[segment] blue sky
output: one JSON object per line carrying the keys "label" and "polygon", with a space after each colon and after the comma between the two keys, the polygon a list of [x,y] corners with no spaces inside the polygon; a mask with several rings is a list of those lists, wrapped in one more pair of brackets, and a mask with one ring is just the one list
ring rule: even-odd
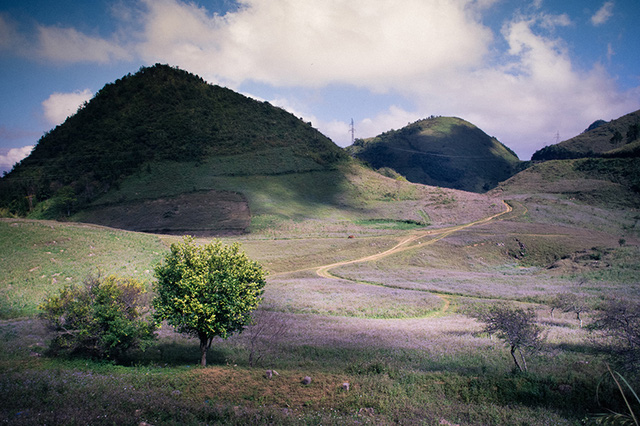
{"label": "blue sky", "polygon": [[159,62],[177,66],[223,86],[282,107],[311,123],[341,146],[350,144],[349,123],[353,117],[357,137],[369,137],[431,115],[457,116],[466,119],[507,145],[525,160],[542,147],[577,134],[597,119],[610,120],[640,108],[640,4],[639,0],[415,0],[209,0],[55,0],[0,0],[0,169],[5,170],[25,155],[44,133],[59,124],[104,85],[138,69]]}

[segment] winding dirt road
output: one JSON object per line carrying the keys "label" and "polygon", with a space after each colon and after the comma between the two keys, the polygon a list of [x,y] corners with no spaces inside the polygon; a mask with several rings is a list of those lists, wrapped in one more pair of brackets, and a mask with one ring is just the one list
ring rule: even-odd
{"label": "winding dirt road", "polygon": [[[333,275],[329,271],[334,268],[350,264],[359,263],[378,260],[393,254],[414,248],[419,244],[430,245],[454,233],[467,228],[492,221],[499,217],[511,212],[513,208],[503,200],[502,202],[505,206],[505,210],[501,212],[479,220],[465,224],[441,229],[425,231],[415,231],[400,242],[395,246],[383,252],[357,259],[339,262],[309,269],[315,269],[317,275],[324,278],[335,279],[339,278]],[[435,237],[425,241],[420,241],[427,237]]]}

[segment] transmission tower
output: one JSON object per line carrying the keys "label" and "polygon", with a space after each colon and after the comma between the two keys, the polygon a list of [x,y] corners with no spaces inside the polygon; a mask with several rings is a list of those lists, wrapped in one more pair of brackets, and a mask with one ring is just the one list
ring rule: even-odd
{"label": "transmission tower", "polygon": [[558,144],[560,140],[560,135],[558,130],[555,136],[555,143]]}
{"label": "transmission tower", "polygon": [[355,128],[353,118],[351,120],[349,131],[350,134],[351,132],[351,144],[353,144],[355,140]]}

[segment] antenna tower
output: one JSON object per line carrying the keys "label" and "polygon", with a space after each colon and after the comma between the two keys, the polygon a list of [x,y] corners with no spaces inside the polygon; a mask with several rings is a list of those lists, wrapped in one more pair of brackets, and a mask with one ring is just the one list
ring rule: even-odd
{"label": "antenna tower", "polygon": [[351,133],[351,144],[353,144],[355,139],[355,128],[353,118],[351,118],[350,128],[349,129],[349,133]]}
{"label": "antenna tower", "polygon": [[560,135],[558,130],[555,136],[555,143],[558,144],[560,140]]}

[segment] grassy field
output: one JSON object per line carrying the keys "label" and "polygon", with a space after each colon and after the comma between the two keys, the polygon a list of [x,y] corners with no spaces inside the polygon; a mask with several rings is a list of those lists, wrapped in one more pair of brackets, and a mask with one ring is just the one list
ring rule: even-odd
{"label": "grassy field", "polygon": [[[62,285],[77,282],[95,270],[140,278],[150,285],[153,267],[180,237],[142,234],[80,224],[8,219],[0,220],[0,281],[2,317],[0,339],[0,421],[11,424],[245,424],[314,424],[543,425],[582,424],[606,409],[623,409],[612,384],[605,382],[596,401],[596,390],[606,371],[605,358],[591,334],[569,313],[551,313],[547,303],[557,293],[574,292],[594,303],[609,295],[640,300],[640,276],[638,238],[625,221],[630,213],[610,209],[611,224],[599,226],[594,219],[607,213],[570,200],[543,204],[550,198],[523,196],[512,203],[514,211],[491,221],[445,233],[446,225],[461,225],[481,218],[477,212],[468,215],[452,209],[452,218],[440,220],[436,210],[449,208],[447,203],[432,205],[429,215],[436,224],[423,229],[380,220],[334,222],[312,221],[279,226],[254,234],[223,238],[225,242],[239,241],[250,257],[261,262],[270,273],[261,309],[256,314],[257,323],[268,325],[261,331],[255,326],[227,340],[215,340],[206,369],[195,367],[200,355],[197,342],[162,328],[156,343],[145,351],[134,352],[119,364],[80,359],[57,359],[46,356],[47,332],[35,318],[37,303]],[[483,333],[478,322],[465,314],[479,307],[506,301],[534,308],[547,333],[543,349],[529,358],[530,372],[515,375],[509,352],[502,342]],[[409,238],[410,248],[371,261],[350,263],[327,270],[332,278],[317,274],[322,266],[363,258],[388,251]],[[483,211],[487,217],[505,208],[498,204]],[[265,369],[275,369],[280,374],[267,380]],[[304,375],[313,378],[310,386],[300,383]],[[579,210],[572,215],[567,203],[573,203]],[[439,199],[438,190],[430,189],[433,200]],[[259,360],[250,366],[249,355]],[[455,203],[475,202],[458,198]]]}
{"label": "grassy field", "polygon": [[[169,163],[151,167],[127,178],[118,189],[112,190],[94,202],[91,208],[71,218],[82,222],[103,223],[99,214],[105,208],[109,209],[109,217],[124,218],[120,227],[132,222],[160,224],[175,211],[186,211],[189,203],[200,204],[204,202],[215,204],[215,191],[242,194],[248,207],[250,224],[246,230],[258,238],[280,238],[338,237],[352,234],[375,236],[386,230],[388,235],[408,226],[423,225],[438,227],[475,220],[501,210],[500,200],[472,193],[413,184],[385,177],[354,162],[348,162],[327,170],[280,170],[274,165],[262,175],[235,174],[219,164],[222,159],[203,163]],[[180,222],[190,224],[194,229],[212,227],[217,219],[225,220],[246,212],[235,214],[235,208],[231,208],[217,217],[214,209],[204,223],[200,217],[182,217]],[[179,194],[198,194],[190,200],[182,199],[172,205],[167,205],[164,211],[151,212],[149,208],[135,209],[137,205],[154,200],[179,197]],[[246,165],[254,160],[245,155],[225,157],[225,164],[234,164],[235,160]],[[296,162],[285,156],[283,167],[294,167]],[[110,221],[110,226],[118,226],[117,221]],[[206,198],[209,192],[213,198]]]}

